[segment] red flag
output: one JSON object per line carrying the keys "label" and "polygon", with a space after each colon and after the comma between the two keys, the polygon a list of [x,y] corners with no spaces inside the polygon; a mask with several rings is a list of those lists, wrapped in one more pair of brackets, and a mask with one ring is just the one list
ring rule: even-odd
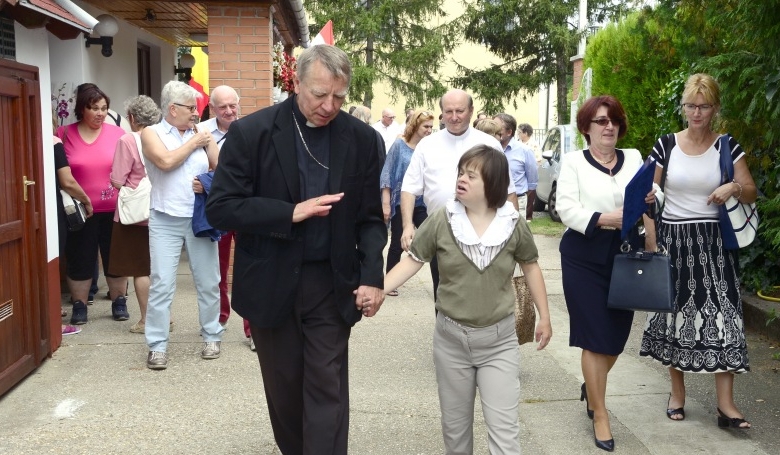
{"label": "red flag", "polygon": [[196,82],[192,77],[188,84],[192,87],[196,89],[202,96],[202,97],[196,100],[198,114],[202,117],[203,111],[209,102],[209,95],[204,92],[203,87],[200,83]]}
{"label": "red flag", "polygon": [[333,21],[329,20],[314,39],[310,42],[312,46],[323,44],[334,45],[335,43],[333,32],[332,22]]}

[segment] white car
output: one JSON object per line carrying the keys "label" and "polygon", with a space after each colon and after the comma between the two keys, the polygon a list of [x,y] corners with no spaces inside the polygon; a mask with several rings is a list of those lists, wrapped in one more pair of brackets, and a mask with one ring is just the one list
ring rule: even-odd
{"label": "white car", "polygon": [[547,207],[551,219],[560,223],[560,218],[556,209],[556,199],[557,181],[561,166],[561,161],[564,155],[574,150],[574,137],[571,125],[559,125],[549,129],[542,147],[542,160],[538,167],[538,185],[536,191],[536,198],[534,202],[534,210],[543,211]]}

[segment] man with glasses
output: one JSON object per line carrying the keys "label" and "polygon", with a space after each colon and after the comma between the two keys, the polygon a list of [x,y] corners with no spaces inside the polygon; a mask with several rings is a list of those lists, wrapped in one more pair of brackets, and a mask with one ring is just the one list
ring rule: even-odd
{"label": "man with glasses", "polygon": [[379,132],[383,139],[385,147],[385,152],[387,152],[398,137],[399,135],[403,133],[403,126],[395,122],[396,117],[393,110],[390,108],[385,108],[382,112],[382,118],[371,126]]}

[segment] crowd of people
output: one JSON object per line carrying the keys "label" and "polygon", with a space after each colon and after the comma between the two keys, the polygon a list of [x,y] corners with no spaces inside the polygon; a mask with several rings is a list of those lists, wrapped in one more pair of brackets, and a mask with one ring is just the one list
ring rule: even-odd
{"label": "crowd of people", "polygon": [[[233,309],[243,320],[244,333],[258,357],[274,437],[282,454],[347,453],[349,422],[348,345],[352,327],[364,317],[373,317],[426,262],[430,263],[436,312],[432,342],[445,454],[473,453],[474,398],[479,389],[491,453],[520,454],[520,431],[518,421],[520,357],[515,328],[513,275],[523,272],[538,315],[534,339],[543,350],[553,335],[544,280],[530,226],[539,159],[529,141],[534,130],[505,112],[474,119],[474,103],[469,93],[455,88],[441,96],[438,131],[431,109],[408,109],[403,127],[389,107],[375,124],[367,107],[341,110],[353,76],[349,57],[335,46],[313,46],[300,55],[291,98],[239,119],[239,94],[229,86],[215,87],[208,102],[213,118],[198,123],[197,90],[176,80],[163,86],[159,108],[151,98],[137,95],[123,105],[130,132],[106,121],[110,98],[93,84],[83,84],[76,94],[77,123],[56,129],[54,147],[58,186],[85,205],[88,217],[83,229],[70,232],[60,218],[60,246],[67,263],[67,281],[73,304],[67,334],[89,321],[87,306],[98,253],[102,262],[115,321],[129,320],[127,284],[131,276],[140,315],[129,331],[146,334],[148,369],[166,370],[176,276],[182,248],[186,249],[197,293],[203,360],[220,357],[222,334]],[[675,312],[647,315],[640,353],[669,367],[671,390],[664,414],[675,422],[685,419],[685,372],[714,373],[718,427],[751,428],[733,400],[734,374],[749,371],[735,252],[723,248],[717,210],[731,195],[748,204],[758,193],[737,140],[729,139],[735,178],[724,183],[719,170],[720,136],[711,125],[720,108],[719,86],[708,74],[690,77],[682,95],[686,129],[659,139],[650,155],[656,162],[655,183],[644,199],[649,207],[664,202],[661,217],[643,216],[644,228],[632,230],[631,244],[650,251],[662,246],[672,256]],[[628,117],[618,99],[605,95],[588,99],[578,111],[576,125],[588,145],[563,159],[558,185],[558,211],[567,228],[560,243],[563,290],[569,315],[569,345],[581,349],[581,393],[598,449],[615,450],[606,400],[608,374],[624,350],[635,314],[606,308],[614,259],[620,250],[625,187],[644,162],[638,151],[616,147],[628,130]],[[123,187],[136,188],[145,176],[151,183],[149,222],[123,225],[117,211],[117,191]],[[235,242],[232,293],[226,277]]]}

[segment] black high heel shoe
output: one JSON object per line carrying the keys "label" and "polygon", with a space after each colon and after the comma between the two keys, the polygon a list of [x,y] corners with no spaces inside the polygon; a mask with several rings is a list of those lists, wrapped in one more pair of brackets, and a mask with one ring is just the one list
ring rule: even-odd
{"label": "black high heel shoe", "polygon": [[586,403],[586,410],[588,417],[592,420],[594,417],[594,411],[590,409],[589,409],[586,385],[585,383],[582,383],[581,390],[581,396],[580,401],[585,401]]}
{"label": "black high heel shoe", "polygon": [[[670,408],[670,401],[672,396],[670,392],[669,399],[667,405],[666,414],[669,419],[675,421],[681,421],[685,419],[685,414],[684,407],[673,409]],[[680,416],[680,418],[673,418],[676,416]]]}
{"label": "black high heel shoe", "polygon": [[[744,430],[751,428],[751,423],[743,418],[732,418],[728,417],[717,407],[717,421],[718,427],[723,428],[734,428]],[[742,426],[745,422],[749,426]]]}
{"label": "black high heel shoe", "polygon": [[615,446],[614,442],[614,438],[607,440],[600,440],[596,437],[595,428],[595,422],[593,422],[593,426],[594,440],[596,447],[604,451],[613,452]]}

